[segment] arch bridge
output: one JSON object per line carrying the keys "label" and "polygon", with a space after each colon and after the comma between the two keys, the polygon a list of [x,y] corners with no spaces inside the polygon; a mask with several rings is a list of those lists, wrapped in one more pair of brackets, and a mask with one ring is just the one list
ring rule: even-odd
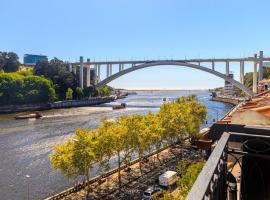
{"label": "arch bridge", "polygon": [[[265,61],[270,61],[270,58],[263,57],[263,53],[261,50],[258,58],[256,53],[254,57],[242,58],[211,59],[201,59],[179,60],[155,60],[121,61],[105,61],[91,62],[89,58],[85,63],[81,55],[80,62],[74,63],[70,63],[70,68],[69,70],[74,72],[79,71],[80,86],[83,88],[84,85],[89,86],[91,85],[90,78],[90,70],[92,69],[94,72],[92,84],[98,87],[105,85],[118,78],[124,75],[132,72],[138,70],[146,68],[151,67],[166,65],[172,65],[182,67],[187,67],[203,71],[209,73],[225,80],[241,90],[250,96],[256,95],[257,91],[257,85],[258,81],[262,80],[263,76],[263,65]],[[244,85],[244,67],[246,62],[252,62],[254,67],[253,68],[253,77],[253,89],[252,91]],[[230,62],[238,62],[240,65],[240,81],[235,80],[230,74]],[[222,73],[214,69],[216,64],[217,63],[226,63],[225,68],[225,73]],[[106,67],[106,78],[101,81],[101,69],[102,65]],[[119,70],[113,74],[112,71],[114,65],[117,65]],[[211,63],[211,67],[206,67],[201,64],[204,63]],[[84,74],[86,74],[86,79],[84,75]]]}

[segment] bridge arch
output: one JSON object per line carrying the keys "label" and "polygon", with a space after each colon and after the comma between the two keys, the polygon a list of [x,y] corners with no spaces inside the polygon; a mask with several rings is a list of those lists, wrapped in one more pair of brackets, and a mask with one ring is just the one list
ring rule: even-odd
{"label": "bridge arch", "polygon": [[170,61],[155,61],[151,62],[148,62],[138,65],[128,68],[112,75],[106,78],[97,84],[97,87],[99,87],[103,85],[105,85],[118,78],[128,73],[145,68],[150,67],[166,65],[172,65],[179,66],[188,67],[200,70],[206,72],[207,72],[223,79],[226,81],[230,82],[230,83],[238,88],[250,96],[252,96],[254,95],[252,91],[250,89],[239,82],[219,72],[203,66],[189,63],[184,62]]}

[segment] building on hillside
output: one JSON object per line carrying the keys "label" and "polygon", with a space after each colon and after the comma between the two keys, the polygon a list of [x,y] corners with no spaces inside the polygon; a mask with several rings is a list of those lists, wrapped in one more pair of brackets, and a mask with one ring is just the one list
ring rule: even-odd
{"label": "building on hillside", "polygon": [[48,61],[48,60],[47,56],[43,55],[38,55],[28,54],[24,54],[24,64],[27,65],[34,65],[39,61]]}
{"label": "building on hillside", "polygon": [[[242,92],[239,89],[229,82],[227,81],[225,81],[224,90],[223,92],[224,96],[237,96]],[[229,74],[229,77],[233,79],[234,77],[233,73],[231,71]]]}
{"label": "building on hillside", "polygon": [[259,93],[269,90],[270,86],[270,79],[264,79],[258,82],[258,93]]}

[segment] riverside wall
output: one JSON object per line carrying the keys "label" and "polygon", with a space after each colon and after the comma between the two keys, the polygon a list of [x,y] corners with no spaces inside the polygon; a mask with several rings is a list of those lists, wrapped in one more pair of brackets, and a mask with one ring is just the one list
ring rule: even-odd
{"label": "riverside wall", "polygon": [[227,103],[234,105],[238,105],[240,103],[244,101],[244,99],[240,98],[227,97],[223,96],[215,96],[217,97],[212,97],[213,102],[214,101],[217,101]]}
{"label": "riverside wall", "polygon": [[1,114],[10,113],[20,112],[33,111],[47,110],[51,109],[55,109],[68,108],[75,107],[92,106],[102,104],[111,102],[115,100],[114,97],[95,97],[97,98],[92,98],[80,100],[76,100],[60,101],[51,103],[43,104],[30,104],[14,105],[10,105],[0,106],[0,112]]}

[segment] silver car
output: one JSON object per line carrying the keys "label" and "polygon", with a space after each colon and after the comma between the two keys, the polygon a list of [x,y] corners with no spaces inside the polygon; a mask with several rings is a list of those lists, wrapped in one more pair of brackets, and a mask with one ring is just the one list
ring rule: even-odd
{"label": "silver car", "polygon": [[143,199],[151,200],[154,195],[160,196],[158,195],[160,195],[164,192],[163,191],[161,188],[157,187],[149,187],[148,189],[144,191],[143,195]]}

